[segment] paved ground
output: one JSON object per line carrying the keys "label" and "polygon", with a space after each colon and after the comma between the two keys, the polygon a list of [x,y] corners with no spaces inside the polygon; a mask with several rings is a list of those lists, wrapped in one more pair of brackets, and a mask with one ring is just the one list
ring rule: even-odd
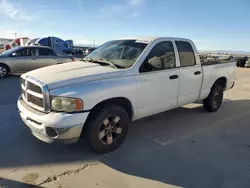
{"label": "paved ground", "polygon": [[193,104],[138,121],[132,124],[129,136],[123,146],[114,152],[107,155],[98,155],[90,152],[84,144],[65,146],[60,146],[44,144],[33,137],[21,121],[17,112],[16,101],[19,94],[19,78],[15,76],[0,80],[0,182],[1,187],[30,187],[29,185],[34,184],[40,187],[78,187],[82,188],[103,187],[107,188],[148,187],[170,187],[213,188],[250,188],[250,182],[250,75],[250,69],[238,69],[238,78],[236,87],[225,94],[225,100],[221,109],[216,113],[205,113],[200,104]]}

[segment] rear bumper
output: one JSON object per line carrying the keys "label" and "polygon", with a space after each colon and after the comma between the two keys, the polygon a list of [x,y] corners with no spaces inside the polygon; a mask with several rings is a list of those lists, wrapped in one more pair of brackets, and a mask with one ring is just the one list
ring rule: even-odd
{"label": "rear bumper", "polygon": [[39,139],[47,143],[60,143],[67,144],[77,142],[80,137],[83,127],[89,113],[90,112],[72,114],[62,113],[51,112],[47,114],[39,112],[35,110],[29,106],[23,101],[20,96],[17,103],[20,115],[23,121],[29,128],[34,136]]}

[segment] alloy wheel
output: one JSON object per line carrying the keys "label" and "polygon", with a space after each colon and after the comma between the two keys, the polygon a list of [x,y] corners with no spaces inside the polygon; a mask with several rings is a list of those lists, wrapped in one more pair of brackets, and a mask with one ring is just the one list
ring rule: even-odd
{"label": "alloy wheel", "polygon": [[118,116],[113,116],[111,117],[105,118],[102,123],[99,134],[99,138],[102,143],[108,145],[112,144],[118,140],[121,135],[123,129],[121,124],[120,123],[120,117]]}
{"label": "alloy wheel", "polygon": [[218,104],[219,106],[222,100],[222,94],[218,92],[215,92],[213,97],[212,106],[215,108],[219,107],[218,106]]}
{"label": "alloy wheel", "polygon": [[5,77],[7,75],[7,71],[5,67],[0,67],[0,77]]}

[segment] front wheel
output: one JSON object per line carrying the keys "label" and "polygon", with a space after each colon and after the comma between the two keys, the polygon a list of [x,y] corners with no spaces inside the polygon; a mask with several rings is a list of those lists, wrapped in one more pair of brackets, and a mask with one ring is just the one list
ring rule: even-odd
{"label": "front wheel", "polygon": [[6,77],[8,74],[8,70],[7,66],[3,65],[0,65],[0,78]]}
{"label": "front wheel", "polygon": [[99,110],[93,114],[92,115],[85,126],[84,135],[92,148],[99,153],[107,153],[112,151],[119,147],[124,141],[126,136],[128,132],[130,121],[129,117],[127,113],[122,107],[118,106],[111,106],[107,107],[107,106]]}
{"label": "front wheel", "polygon": [[220,107],[222,103],[223,99],[223,88],[219,85],[214,85],[211,90],[210,94],[209,95],[206,99],[203,100],[203,103],[204,109],[208,111],[209,112],[213,112],[217,111]]}

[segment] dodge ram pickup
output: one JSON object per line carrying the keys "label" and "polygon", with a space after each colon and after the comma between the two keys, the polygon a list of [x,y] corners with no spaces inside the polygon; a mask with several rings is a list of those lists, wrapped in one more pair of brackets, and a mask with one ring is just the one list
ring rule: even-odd
{"label": "dodge ram pickup", "polygon": [[43,141],[49,143],[59,142],[64,143],[74,143],[83,137],[93,149],[100,153],[111,152],[120,146],[128,133],[130,122],[191,103],[202,100],[204,109],[212,113],[219,109],[223,101],[223,93],[234,86],[236,74],[235,72],[236,66],[235,62],[208,64],[202,65],[196,48],[193,42],[187,39],[166,37],[150,38],[123,39],[110,41],[102,45],[81,61],[68,64],[55,65],[39,69],[21,75],[21,95],[17,102],[20,115],[22,119],[29,128],[34,136]]}

